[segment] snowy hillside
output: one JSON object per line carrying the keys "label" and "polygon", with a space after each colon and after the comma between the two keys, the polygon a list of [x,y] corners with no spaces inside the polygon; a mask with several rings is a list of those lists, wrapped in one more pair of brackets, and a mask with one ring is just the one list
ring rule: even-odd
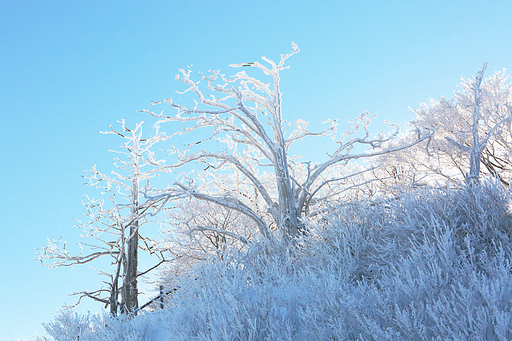
{"label": "snowy hillside", "polygon": [[[232,249],[218,257],[211,257],[201,262],[178,280],[176,292],[165,301],[166,308],[144,313],[130,319],[104,316],[79,316],[66,310],[45,328],[55,341],[217,340],[512,340],[512,262],[512,217],[507,213],[512,197],[510,191],[489,181],[483,185],[452,190],[423,189],[383,202],[354,202],[336,206],[287,252],[275,246],[268,248],[263,242],[250,245],[239,251]],[[163,276],[161,283],[177,283],[174,279]]]}

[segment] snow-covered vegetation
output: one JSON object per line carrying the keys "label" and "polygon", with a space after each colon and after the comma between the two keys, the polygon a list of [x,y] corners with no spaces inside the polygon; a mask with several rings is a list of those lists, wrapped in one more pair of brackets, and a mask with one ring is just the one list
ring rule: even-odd
{"label": "snow-covered vegetation", "polygon": [[512,283],[512,218],[507,211],[512,198],[511,193],[500,184],[488,180],[480,186],[461,186],[456,189],[431,188],[412,191],[398,198],[376,202],[358,201],[334,205],[322,220],[311,224],[309,233],[298,240],[286,253],[258,242],[241,249],[228,249],[221,255],[214,255],[197,264],[178,280],[171,278],[177,290],[165,300],[165,308],[142,314],[134,318],[101,316],[79,316],[66,310],[45,328],[57,341],[80,340],[339,340],[510,340],[512,336],[512,297],[510,291]]}
{"label": "snow-covered vegetation", "polygon": [[[97,186],[101,179],[104,193],[125,192],[126,202],[117,202],[113,195],[110,210],[94,200],[87,206],[90,222],[82,225],[100,245],[92,254],[73,256],[56,242],[48,244],[39,257],[44,264],[63,266],[87,263],[101,256],[112,257],[112,269],[101,271],[108,279],[106,288],[80,294],[110,306],[110,313],[82,316],[67,308],[44,327],[56,341],[73,340],[438,340],[512,340],[512,227],[509,155],[510,151],[511,91],[504,71],[484,81],[485,64],[474,80],[463,80],[463,91],[453,100],[432,101],[416,112],[415,130],[400,136],[398,132],[370,134],[371,115],[362,114],[337,138],[338,121],[328,120],[329,126],[318,132],[307,130],[308,122],[298,119],[292,132],[281,114],[280,74],[286,60],[299,51],[294,43],[292,53],[282,54],[279,64],[262,57],[269,67],[256,62],[231,65],[238,68],[253,67],[271,78],[267,84],[244,70],[229,78],[217,71],[193,81],[189,69],[176,78],[189,87],[181,95],[192,94],[196,97],[191,107],[167,99],[156,104],[169,104],[175,115],[147,113],[158,118],[156,135],[143,139],[140,124],[132,131],[122,122],[123,130],[114,134],[124,137],[127,161],[117,160],[125,174],[105,175],[94,170],[90,184]],[[289,151],[293,142],[312,136],[331,139],[336,145],[323,163],[306,162]],[[139,307],[137,279],[151,270],[159,270],[156,283],[162,294],[153,303]],[[177,140],[184,134],[198,140],[183,146],[171,145],[165,158],[158,160],[152,145]],[[157,255],[157,265],[144,272],[138,269],[138,249]],[[177,174],[173,183],[161,188],[151,187],[148,180],[158,174]],[[163,239],[144,237],[144,224],[155,221],[162,223]],[[168,135],[159,131],[169,123],[183,128]],[[194,172],[182,171],[194,165]],[[448,128],[443,119],[455,125]],[[480,163],[488,170],[480,172]],[[208,84],[201,90],[200,81]]]}

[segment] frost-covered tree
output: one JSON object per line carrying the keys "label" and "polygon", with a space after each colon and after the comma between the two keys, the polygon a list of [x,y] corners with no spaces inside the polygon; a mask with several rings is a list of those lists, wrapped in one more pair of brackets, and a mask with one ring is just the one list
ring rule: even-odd
{"label": "frost-covered tree", "polygon": [[[422,104],[420,108],[412,111],[416,114],[415,124],[436,129],[436,134],[429,143],[428,149],[419,145],[390,156],[386,156],[387,163],[391,168],[399,164],[398,174],[405,177],[409,174],[414,174],[417,180],[427,175],[433,181],[444,181],[463,180],[470,182],[477,180],[482,175],[498,177],[501,182],[508,185],[512,178],[512,140],[510,126],[512,115],[511,105],[512,101],[511,88],[507,81],[509,77],[504,71],[498,72],[484,80],[484,73],[488,64],[486,63],[474,79],[468,79],[462,78],[461,91],[455,91],[452,99],[441,98],[437,101],[432,99],[427,103]],[[415,137],[409,136],[409,140]]]}
{"label": "frost-covered tree", "polygon": [[[499,102],[494,101],[493,106],[486,108],[483,101],[483,90],[481,86],[487,63],[485,63],[482,70],[476,76],[475,81],[465,86],[470,89],[463,96],[458,96],[457,101],[462,108],[471,110],[471,141],[469,145],[464,145],[454,140],[450,137],[445,137],[451,144],[455,146],[463,152],[469,155],[469,173],[466,178],[469,182],[478,180],[480,175],[480,165],[483,151],[487,146],[489,140],[500,126],[512,118],[510,105],[508,102],[501,105],[501,109]],[[486,114],[490,122],[487,122],[487,129],[481,127],[482,114]],[[489,168],[494,174],[498,173]]]}
{"label": "frost-covered tree", "polygon": [[[157,250],[154,240],[140,233],[141,227],[151,221],[151,217],[160,209],[162,202],[156,201],[140,203],[141,192],[140,188],[141,182],[148,180],[156,175],[159,167],[165,161],[157,160],[151,148],[157,143],[166,139],[165,135],[158,132],[152,137],[146,139],[142,137],[142,122],[136,125],[135,129],[128,128],[123,119],[121,132],[113,130],[101,133],[117,135],[125,139],[120,151],[115,151],[124,157],[115,159],[116,172],[112,171],[110,175],[99,172],[95,165],[84,177],[88,179],[88,185],[102,189],[102,195],[110,195],[109,200],[88,198],[84,204],[88,220],[84,222],[80,221],[78,227],[85,231],[85,235],[91,242],[79,243],[80,251],[77,255],[70,253],[66,248],[66,243],[59,240],[49,241],[48,245],[42,249],[38,257],[42,264],[52,267],[72,266],[89,263],[100,258],[111,258],[111,270],[98,270],[101,274],[107,276],[108,280],[103,282],[108,286],[94,291],[84,291],[76,293],[80,298],[89,297],[110,307],[110,311],[114,316],[119,311],[124,314],[135,312],[138,306],[138,293],[137,278],[155,268],[165,261],[162,253]],[[159,259],[156,265],[148,270],[140,272],[138,266],[138,254],[140,248],[154,255]]]}
{"label": "frost-covered tree", "polygon": [[[282,54],[278,64],[262,56],[266,63],[253,62],[229,65],[238,68],[254,68],[270,78],[268,82],[252,76],[253,70],[241,71],[229,78],[218,71],[212,71],[210,75],[201,74],[200,81],[193,80],[190,70],[181,70],[177,78],[189,87],[179,94],[193,93],[196,97],[194,105],[190,106],[168,99],[153,104],[167,103],[178,112],[174,115],[145,111],[161,120],[157,123],[174,122],[178,125],[185,124],[185,128],[178,133],[199,139],[184,150],[173,145],[172,149],[177,157],[176,161],[166,166],[168,171],[173,171],[194,163],[202,163],[205,170],[214,169],[219,173],[236,170],[245,180],[264,204],[264,212],[268,212],[269,220],[257,213],[243,193],[213,189],[205,192],[186,179],[166,189],[146,194],[149,199],[182,197],[187,196],[206,201],[240,212],[250,218],[264,237],[271,240],[276,238],[288,241],[297,236],[304,227],[302,219],[312,214],[316,204],[322,204],[322,196],[328,189],[330,197],[342,190],[342,183],[354,174],[329,173],[335,166],[342,167],[347,165],[349,161],[381,155],[408,148],[431,136],[431,132],[418,132],[418,138],[399,147],[384,150],[378,148],[398,135],[398,127],[392,125],[396,130],[387,136],[380,132],[377,136],[370,135],[369,126],[373,117],[366,113],[359,116],[339,137],[337,120],[327,120],[328,127],[316,132],[308,130],[308,122],[301,119],[295,121],[290,132],[291,123],[283,119],[280,85],[280,72],[288,67],[284,65],[288,58],[299,52],[297,45],[292,43],[293,51],[288,54]],[[330,136],[336,144],[333,152],[321,163],[299,162],[299,157],[290,153],[290,148],[295,142],[313,136]],[[214,150],[215,142],[225,143],[223,150]],[[270,184],[261,179],[269,174],[271,178]],[[356,146],[369,147],[369,150],[363,151]],[[200,87],[201,82],[206,82],[206,87]]]}

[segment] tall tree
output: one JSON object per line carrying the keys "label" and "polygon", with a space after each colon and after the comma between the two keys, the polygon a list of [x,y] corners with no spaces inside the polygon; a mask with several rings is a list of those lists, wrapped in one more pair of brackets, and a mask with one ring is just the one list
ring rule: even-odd
{"label": "tall tree", "polygon": [[[42,249],[38,257],[42,264],[52,267],[69,266],[89,263],[101,257],[110,257],[113,272],[99,271],[110,280],[103,282],[109,286],[93,291],[84,291],[76,293],[81,297],[89,297],[110,307],[110,312],[115,315],[119,312],[124,314],[135,313],[138,307],[138,289],[137,278],[162,264],[165,260],[163,254],[157,250],[153,239],[140,235],[141,226],[148,223],[161,207],[159,201],[148,202],[141,205],[139,201],[141,195],[140,186],[142,181],[148,180],[156,175],[159,167],[164,161],[155,159],[155,154],[151,149],[155,144],[168,138],[157,131],[153,137],[146,139],[142,137],[142,122],[136,125],[135,129],[128,128],[123,119],[121,131],[112,130],[103,134],[114,134],[123,138],[125,142],[121,145],[122,151],[114,151],[125,157],[115,159],[115,166],[119,170],[108,175],[98,172],[94,166],[86,176],[89,186],[101,188],[103,195],[110,195],[110,204],[106,204],[103,199],[97,200],[89,198],[85,204],[87,220],[78,224],[86,233],[85,237],[92,238],[93,243],[85,242],[79,244],[81,252],[73,256],[66,248],[66,242],[50,240],[47,246]],[[138,253],[140,248],[153,254],[158,258],[157,264],[146,271],[139,272]]]}
{"label": "tall tree", "polygon": [[[377,149],[398,135],[398,127],[392,125],[396,131],[386,136],[382,132],[374,137],[370,136],[369,126],[373,117],[366,113],[354,120],[339,139],[335,139],[339,123],[335,120],[327,120],[328,127],[318,132],[307,130],[308,122],[298,118],[294,123],[295,130],[287,133],[291,124],[283,119],[280,86],[280,72],[289,67],[284,65],[288,58],[300,51],[293,42],[293,52],[282,55],[278,64],[262,56],[268,66],[255,62],[242,63],[229,65],[238,68],[255,68],[271,78],[268,83],[241,71],[229,78],[217,71],[213,71],[208,76],[201,74],[201,80],[197,82],[191,78],[191,70],[181,70],[177,78],[189,87],[179,94],[194,93],[197,99],[195,105],[189,106],[167,99],[153,104],[167,103],[178,112],[175,116],[145,111],[160,119],[159,124],[166,122],[190,123],[179,134],[191,134],[195,131],[201,131],[202,137],[185,150],[172,146],[178,160],[165,166],[167,171],[174,171],[186,165],[197,162],[205,164],[204,169],[222,169],[231,168],[243,176],[264,203],[271,218],[271,224],[255,211],[243,194],[223,191],[203,191],[185,181],[175,182],[173,186],[147,196],[148,200],[188,196],[235,210],[251,218],[263,236],[274,241],[275,237],[271,225],[275,227],[279,239],[290,241],[303,229],[303,219],[312,213],[311,209],[314,203],[321,204],[322,193],[328,189],[334,193],[340,190],[340,185],[354,174],[327,174],[336,166],[343,167],[353,160],[372,157],[407,148],[430,137],[431,133],[420,132],[417,139],[405,145],[387,150]],[[320,163],[298,162],[298,156],[288,154],[293,143],[311,136],[331,136],[337,145],[333,153]],[[271,169],[272,180],[270,184],[262,180],[263,172],[257,173],[262,169]],[[227,148],[223,151],[213,150],[212,141],[223,142]],[[370,150],[351,153],[357,145],[370,147]],[[206,83],[206,88],[200,89],[201,81]],[[348,139],[355,134],[361,136]],[[197,150],[205,145],[205,149]]]}

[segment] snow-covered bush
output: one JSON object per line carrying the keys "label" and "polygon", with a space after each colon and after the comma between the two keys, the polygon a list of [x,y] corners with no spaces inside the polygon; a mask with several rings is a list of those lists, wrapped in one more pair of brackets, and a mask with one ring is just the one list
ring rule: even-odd
{"label": "snow-covered bush", "polygon": [[[79,340],[164,340],[163,334],[172,340],[512,340],[512,275],[511,250],[512,220],[506,209],[512,198],[510,191],[491,181],[478,186],[463,186],[458,189],[422,189],[391,200],[379,202],[357,202],[334,205],[322,221],[310,222],[309,234],[298,239],[293,249],[285,252],[278,247],[256,242],[242,249],[232,249],[199,262],[188,275],[180,278],[178,290],[170,297],[165,309],[126,320],[72,316],[60,317],[46,329],[57,340],[72,340],[78,331],[83,332]],[[155,337],[155,325],[165,333]]]}
{"label": "snow-covered bush", "polygon": [[[325,280],[326,289],[318,291],[317,301],[309,307],[318,314],[327,309],[332,328],[338,331],[336,339],[395,340],[510,340],[512,336],[512,297],[509,288],[512,283],[511,247],[512,221],[506,210],[511,198],[510,192],[494,182],[486,182],[481,186],[464,187],[458,190],[431,189],[414,192],[401,199],[379,205],[359,203],[336,209],[328,219],[330,224],[319,233],[320,240],[312,244],[314,257],[310,257],[317,272],[339,277],[331,281]],[[339,301],[320,295],[330,291]],[[333,283],[350,283],[347,290]],[[352,331],[347,337],[338,333],[342,330]]]}
{"label": "snow-covered bush", "polygon": [[148,315],[142,315],[135,318],[131,318],[126,315],[122,315],[113,317],[105,312],[102,314],[94,314],[80,315],[72,311],[72,309],[63,309],[56,317],[54,321],[44,325],[47,333],[53,337],[55,341],[133,341],[145,341],[147,329],[152,320]]}

